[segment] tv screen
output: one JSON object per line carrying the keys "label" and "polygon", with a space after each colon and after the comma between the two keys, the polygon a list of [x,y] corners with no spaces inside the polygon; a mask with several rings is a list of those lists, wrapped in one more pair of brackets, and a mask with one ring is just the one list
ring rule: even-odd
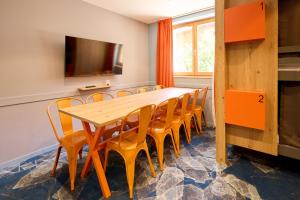
{"label": "tv screen", "polygon": [[90,76],[106,74],[122,74],[123,62],[123,44],[118,44],[100,41],[91,40],[68,36],[65,36],[65,77],[84,76]]}

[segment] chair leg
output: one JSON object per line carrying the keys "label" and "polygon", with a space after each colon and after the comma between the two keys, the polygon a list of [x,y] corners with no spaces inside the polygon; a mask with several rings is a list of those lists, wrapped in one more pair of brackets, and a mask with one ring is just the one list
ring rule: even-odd
{"label": "chair leg", "polygon": [[104,171],[105,172],[106,172],[107,164],[108,163],[109,149],[107,148],[105,148],[104,162],[104,167],[103,165]]}
{"label": "chair leg", "polygon": [[199,120],[199,126],[198,124],[199,128],[200,131],[199,131],[201,135],[203,133],[202,122],[202,114],[201,117]]}
{"label": "chair leg", "polygon": [[202,110],[202,115],[204,123],[204,127],[207,128],[207,122],[204,112]]}
{"label": "chair leg", "polygon": [[59,146],[57,150],[56,156],[53,168],[51,172],[51,176],[54,177],[55,175],[57,166],[59,159],[62,147],[63,146]]}
{"label": "chair leg", "polygon": [[146,141],[145,143],[144,148],[145,153],[146,153],[149,164],[150,170],[152,174],[153,177],[156,177],[156,175],[152,162],[149,152]]}
{"label": "chair leg", "polygon": [[175,145],[177,149],[178,154],[180,155],[180,137],[179,133],[180,125],[176,125],[172,127],[172,131],[174,140],[175,141]]}
{"label": "chair leg", "polygon": [[163,158],[164,160],[164,140],[160,141],[156,141],[155,139],[156,145],[156,147],[158,156],[158,160],[161,172],[162,171],[164,170]]}
{"label": "chair leg", "polygon": [[195,114],[192,118],[193,125],[195,128],[198,135],[200,135],[200,131],[196,121]]}
{"label": "chair leg", "polygon": [[196,113],[195,111],[195,116],[196,120],[195,120],[198,127],[198,129],[201,135],[202,131],[202,113],[201,115],[202,111],[197,111]]}
{"label": "chair leg", "polygon": [[189,145],[191,142],[191,117],[189,116],[187,117],[185,117],[185,121],[184,124],[185,122],[186,133],[188,140]]}
{"label": "chair leg", "polygon": [[[105,159],[104,155],[105,156],[106,155],[100,154],[100,156],[99,154],[100,160],[102,164],[103,165],[104,165]],[[99,153],[100,153],[100,152],[99,151]]]}
{"label": "chair leg", "polygon": [[69,169],[70,185],[71,191],[75,190],[74,189],[75,182],[77,167],[77,153],[73,152],[75,151],[70,151],[66,153],[68,154]]}
{"label": "chair leg", "polygon": [[174,152],[177,159],[179,156],[179,154],[178,154],[176,146],[172,133],[169,133],[170,137],[171,137],[172,143],[174,150]]}
{"label": "chair leg", "polygon": [[192,143],[190,141],[190,137],[188,131],[187,133],[187,128],[185,123],[183,123],[185,134],[187,142],[188,144]]}
{"label": "chair leg", "polygon": [[86,160],[82,169],[81,174],[81,178],[84,178],[86,176],[89,169],[92,163],[92,156],[93,155],[89,154],[88,155],[86,158]]}
{"label": "chair leg", "polygon": [[83,149],[82,148],[79,152],[79,158],[82,159],[82,153]]}
{"label": "chair leg", "polygon": [[129,160],[125,160],[125,164],[126,170],[127,179],[129,190],[129,196],[131,200],[133,197],[133,187],[134,183],[135,167],[135,159],[131,160],[131,159]]}

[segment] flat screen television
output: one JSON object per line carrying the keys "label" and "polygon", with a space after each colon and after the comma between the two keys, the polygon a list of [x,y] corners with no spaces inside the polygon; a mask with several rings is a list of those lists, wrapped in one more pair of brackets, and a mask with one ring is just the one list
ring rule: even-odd
{"label": "flat screen television", "polygon": [[121,44],[112,43],[81,38],[66,36],[65,39],[65,77],[90,76],[100,75],[107,74],[122,74],[123,64],[123,45]]}

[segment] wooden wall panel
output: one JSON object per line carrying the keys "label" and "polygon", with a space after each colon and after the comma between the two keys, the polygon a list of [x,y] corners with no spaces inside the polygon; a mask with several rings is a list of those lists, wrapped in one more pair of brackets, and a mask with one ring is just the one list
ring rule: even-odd
{"label": "wooden wall panel", "polygon": [[[259,151],[275,155],[277,155],[278,137],[277,123],[278,97],[278,32],[278,4],[277,0],[265,0],[266,12],[266,37],[264,41],[248,42],[237,44],[226,44],[226,65],[228,72],[226,79],[228,80],[228,89],[245,90],[252,90],[265,91],[266,113],[266,126],[263,134],[258,130],[229,125],[226,126],[226,135],[227,143],[237,145]],[[230,7],[238,5],[241,3],[250,2],[245,0],[226,0],[226,6]]]}
{"label": "wooden wall panel", "polygon": [[215,89],[216,123],[216,158],[218,163],[222,164],[226,163],[227,156],[226,139],[225,132],[224,109],[224,100],[226,83],[225,74],[226,74],[225,67],[225,54],[224,31],[224,0],[215,0],[215,19],[216,27],[215,32],[216,36],[215,49],[215,71],[214,75],[215,85]]}

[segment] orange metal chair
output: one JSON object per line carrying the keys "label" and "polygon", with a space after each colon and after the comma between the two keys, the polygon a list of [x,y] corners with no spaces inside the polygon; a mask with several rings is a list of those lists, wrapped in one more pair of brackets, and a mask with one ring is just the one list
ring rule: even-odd
{"label": "orange metal chair", "polygon": [[[174,140],[174,138],[171,127],[172,127],[172,123],[174,115],[174,113],[178,100],[178,98],[174,98],[167,100],[159,104],[155,111],[150,127],[150,132],[149,130],[148,135],[154,139],[157,151],[158,156],[158,160],[160,168],[162,171],[164,169],[163,165],[164,153],[164,142],[167,135],[169,135],[171,138],[174,150],[176,157],[178,157],[177,149]],[[160,114],[165,113],[165,116],[163,116],[164,120],[163,121]],[[166,110],[166,112],[162,112],[161,109]]]}
{"label": "orange metal chair", "polygon": [[137,93],[142,93],[147,92],[148,87],[147,89],[147,87],[142,87],[137,89]]}
{"label": "orange metal chair", "polygon": [[180,154],[180,128],[183,124],[187,141],[190,143],[190,138],[187,131],[185,121],[185,116],[187,112],[187,107],[190,96],[189,92],[179,97],[179,104],[178,102],[179,107],[176,111],[172,121],[172,126],[171,126],[173,133],[174,138],[177,149],[178,154]]}
{"label": "orange metal chair", "polygon": [[68,160],[69,165],[70,187],[72,192],[74,189],[75,180],[77,168],[77,157],[79,153],[82,158],[81,154],[83,146],[88,143],[87,142],[84,130],[76,131],[73,130],[72,117],[63,113],[59,113],[60,121],[63,133],[61,137],[56,128],[52,119],[51,112],[51,108],[55,105],[57,109],[64,108],[72,106],[72,103],[75,102],[82,104],[83,103],[80,99],[70,98],[61,99],[56,101],[49,104],[47,109],[47,113],[56,138],[58,140],[59,144],[54,165],[52,170],[51,175],[54,176],[62,148],[66,149]]}
{"label": "orange metal chair", "polygon": [[106,99],[111,99],[115,98],[110,94],[108,93],[96,92],[98,93],[94,93],[88,96],[87,95],[86,102],[86,103],[91,102],[97,102],[102,101]]}
{"label": "orange metal chair", "polygon": [[204,109],[206,101],[207,91],[208,93],[208,87],[205,88],[201,90],[202,94],[201,105],[196,106],[195,110],[194,111],[194,115],[196,119],[198,127],[200,133],[202,133],[202,116],[204,121],[205,127],[207,127],[207,124],[206,119],[204,113]]}
{"label": "orange metal chair", "polygon": [[156,90],[163,89],[163,86],[161,85],[155,85],[153,88],[153,90]]}
{"label": "orange metal chair", "polygon": [[[138,117],[136,115],[132,115],[128,120],[128,124],[130,127],[134,127],[137,126],[138,122]],[[126,90],[121,90],[117,92],[117,97],[121,97],[129,95],[133,95],[134,93],[130,91]]]}
{"label": "orange metal chair", "polygon": [[[112,95],[108,93],[96,92],[98,93],[94,93],[86,97],[86,103],[92,102],[96,102],[112,99],[114,98],[113,95]],[[103,135],[103,140],[105,140],[111,138],[113,133],[119,130],[120,128],[120,123],[118,122],[114,123],[112,123],[106,126],[105,127]]]}
{"label": "orange metal chair", "polygon": [[[152,115],[155,109],[155,105],[147,105],[136,110],[130,113],[126,116],[122,122],[121,133],[118,137],[114,138],[108,142],[105,151],[105,155],[104,170],[106,170],[108,159],[109,152],[113,150],[119,153],[123,158],[125,162],[126,171],[129,190],[129,194],[130,198],[133,198],[133,191],[135,168],[135,161],[138,154],[141,150],[144,150],[147,156],[147,157],[152,175],[154,177],[156,176],[154,168],[151,160],[146,141],[146,136],[149,125],[151,121]],[[139,118],[139,124],[135,127],[128,130],[124,130],[125,126],[126,126],[127,120],[131,115],[135,115],[138,114]]]}
{"label": "orange metal chair", "polygon": [[187,110],[185,114],[184,121],[187,133],[188,137],[189,135],[190,141],[188,142],[191,142],[191,126],[192,121],[194,122],[194,126],[198,134],[200,133],[197,126],[196,121],[196,119],[194,117],[195,109],[196,107],[199,94],[199,90],[195,90],[195,92],[191,94],[193,99],[191,103],[187,105]]}
{"label": "orange metal chair", "polygon": [[119,90],[117,93],[117,97],[121,97],[131,95],[133,95],[133,92],[126,90]]}

